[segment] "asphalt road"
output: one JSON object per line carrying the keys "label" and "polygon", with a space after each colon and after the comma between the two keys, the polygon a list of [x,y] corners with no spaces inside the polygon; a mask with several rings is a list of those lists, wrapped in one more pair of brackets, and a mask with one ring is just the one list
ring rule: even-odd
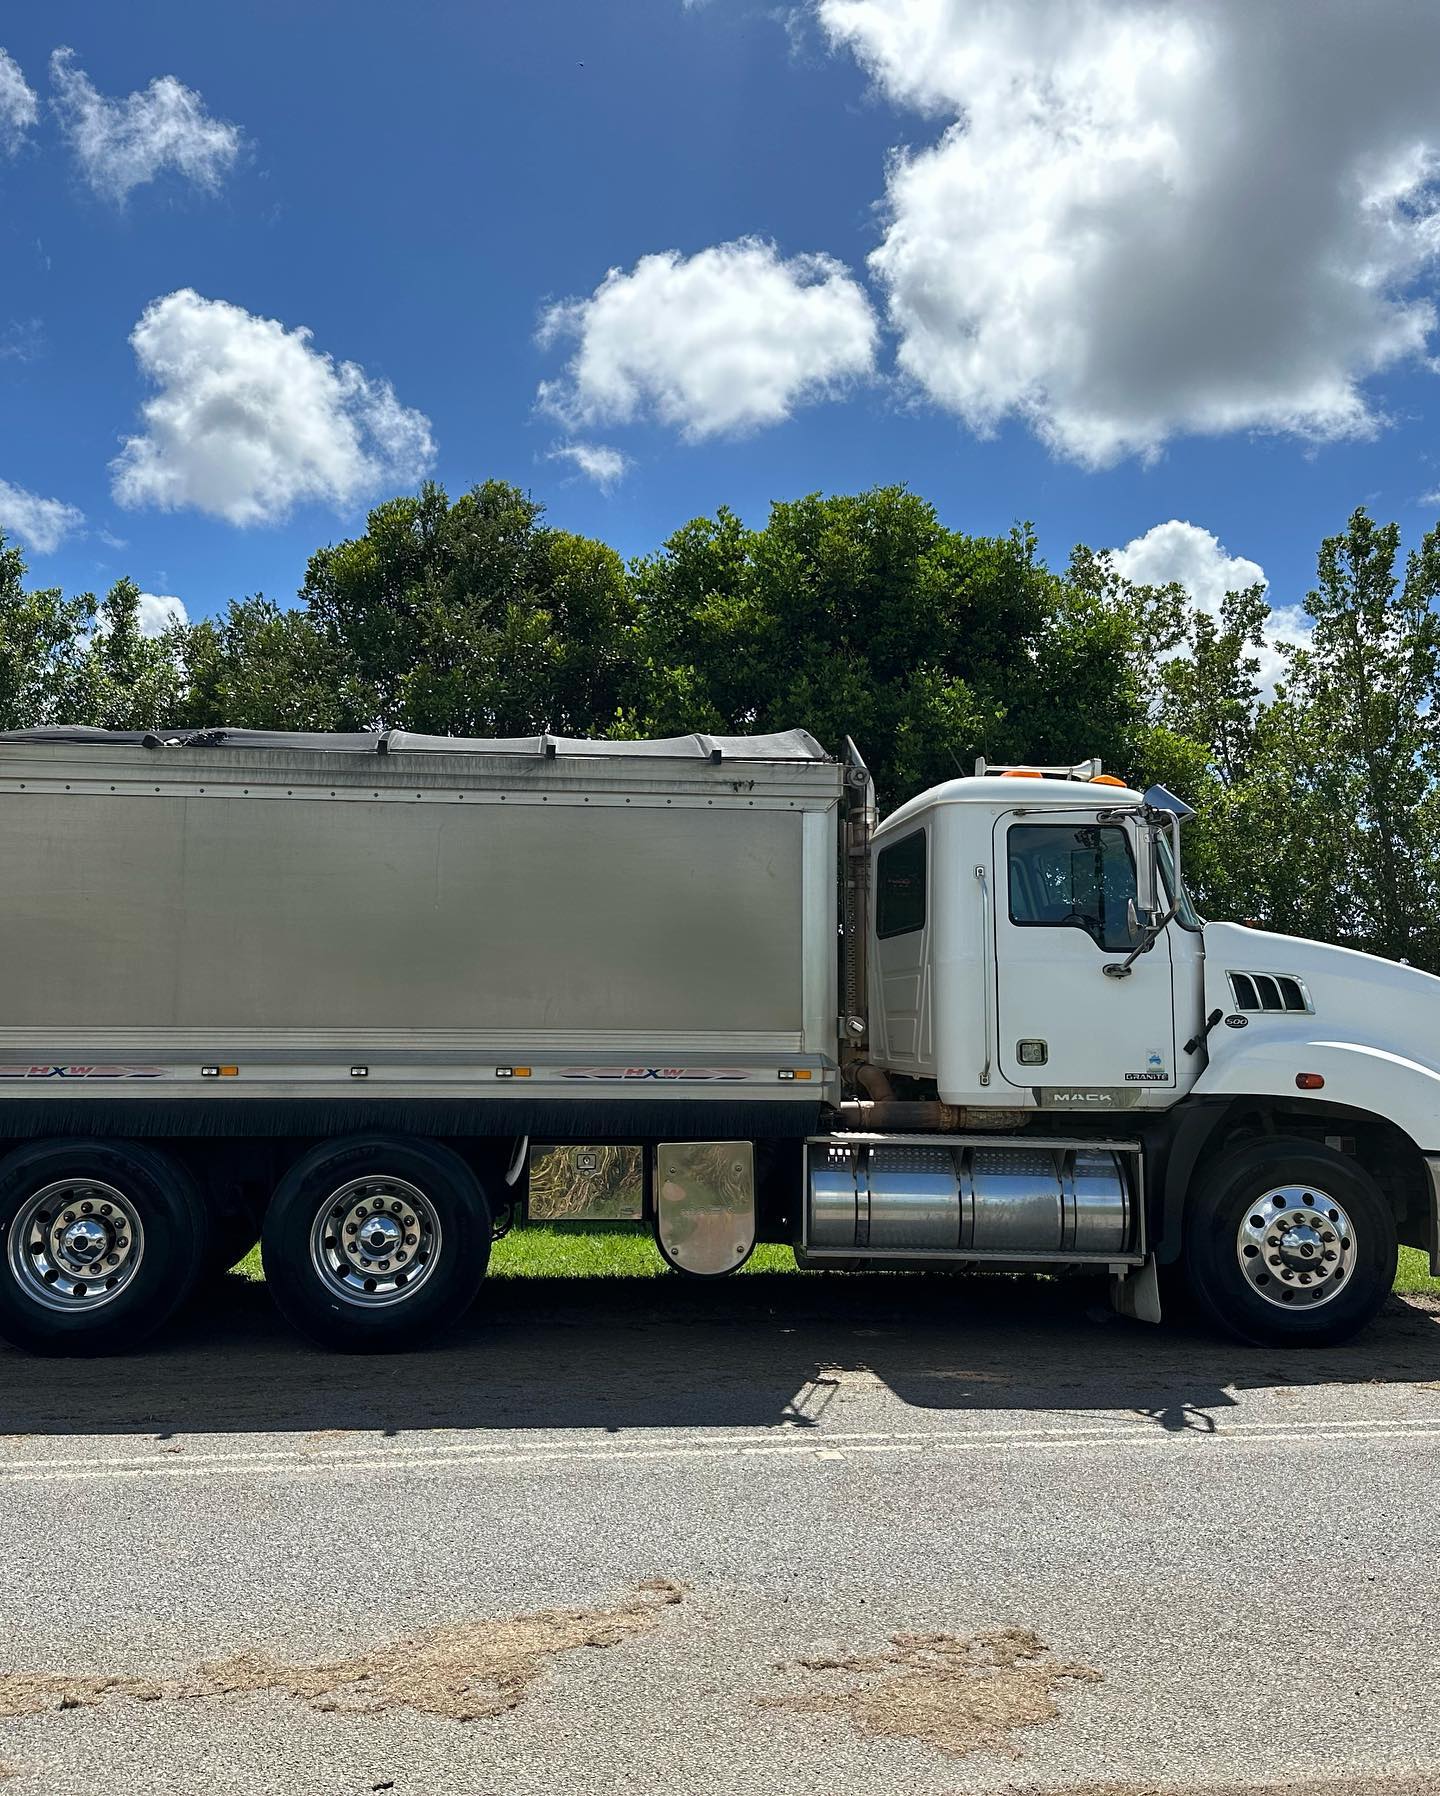
{"label": "asphalt road", "polygon": [[1326,1791],[1328,1796],[1411,1796],[1440,1786],[1440,1494],[1440,1312],[1397,1302],[1359,1345],[1305,1357],[1259,1352],[1109,1319],[1092,1292],[860,1279],[754,1280],[725,1287],[502,1288],[446,1349],[403,1358],[333,1359],[294,1342],[254,1288],[226,1290],[138,1358],[85,1363],[35,1361],[0,1349],[0,1754],[11,1791],[345,1796],[545,1796],[625,1790],[629,1796],[979,1796],[979,1792]]}

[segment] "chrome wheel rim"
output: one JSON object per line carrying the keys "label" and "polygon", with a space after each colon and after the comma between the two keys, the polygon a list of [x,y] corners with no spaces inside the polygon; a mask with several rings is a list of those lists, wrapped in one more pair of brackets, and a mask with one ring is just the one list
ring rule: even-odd
{"label": "chrome wheel rim", "polygon": [[9,1231],[7,1258],[12,1277],[26,1296],[46,1309],[69,1314],[92,1310],[114,1300],[132,1280],[144,1256],[144,1228],[134,1204],[123,1192],[104,1182],[72,1179],[49,1183],[26,1200],[17,1211]]}
{"label": "chrome wheel rim", "polygon": [[1356,1261],[1354,1226],[1342,1204],[1327,1192],[1303,1185],[1285,1185],[1266,1192],[1246,1209],[1237,1236],[1237,1258],[1248,1284],[1262,1300],[1282,1309],[1313,1309],[1333,1302],[1353,1277]]}
{"label": "chrome wheel rim", "polygon": [[407,1301],[431,1278],[441,1252],[442,1234],[436,1209],[422,1190],[405,1180],[382,1175],[353,1180],[331,1193],[317,1212],[310,1235],[311,1261],[324,1286],[347,1302],[366,1307],[381,1307]]}

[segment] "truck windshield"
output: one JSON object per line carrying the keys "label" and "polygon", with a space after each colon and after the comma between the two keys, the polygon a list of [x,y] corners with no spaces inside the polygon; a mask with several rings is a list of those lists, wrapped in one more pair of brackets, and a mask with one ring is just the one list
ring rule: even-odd
{"label": "truck windshield", "polygon": [[1182,882],[1177,905],[1176,900],[1173,851],[1169,841],[1162,839],[1160,846],[1160,866],[1166,894],[1171,903],[1176,905],[1176,920],[1186,929],[1197,931],[1203,927],[1203,921],[1196,911]]}

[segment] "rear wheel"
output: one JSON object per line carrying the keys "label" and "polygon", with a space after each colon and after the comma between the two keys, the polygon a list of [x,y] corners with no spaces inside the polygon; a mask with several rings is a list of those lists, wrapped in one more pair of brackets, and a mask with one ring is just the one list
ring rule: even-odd
{"label": "rear wheel", "polygon": [[285,1175],[266,1213],[261,1245],[267,1285],[286,1320],[321,1345],[348,1351],[391,1351],[412,1347],[454,1323],[474,1299],[488,1264],[492,1217],[483,1191],[470,1169],[451,1150],[427,1141],[375,1136],[323,1144],[309,1152]]}
{"label": "rear wheel", "polygon": [[1276,1138],[1247,1146],[1220,1159],[1186,1209],[1186,1261],[1191,1289],[1204,1316],[1229,1333],[1257,1345],[1331,1345],[1347,1339],[1374,1318],[1390,1290],[1396,1267],[1397,1239],[1394,1214],[1371,1178],[1355,1161],[1304,1139]]}
{"label": "rear wheel", "polygon": [[110,1353],[130,1349],[160,1327],[184,1300],[197,1281],[208,1236],[198,1196],[186,1171],[161,1152],[134,1143],[75,1140],[29,1145],[0,1163],[0,1336],[34,1352],[77,1355]]}

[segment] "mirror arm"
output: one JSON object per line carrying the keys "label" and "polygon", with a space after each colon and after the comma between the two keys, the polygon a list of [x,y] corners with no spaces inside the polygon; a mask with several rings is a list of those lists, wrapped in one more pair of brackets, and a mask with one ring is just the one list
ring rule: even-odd
{"label": "mirror arm", "polygon": [[1144,937],[1122,963],[1106,963],[1101,971],[1108,977],[1119,979],[1130,976],[1135,962],[1141,955],[1149,950],[1176,918],[1178,906],[1172,904],[1171,908],[1162,918],[1148,926]]}

